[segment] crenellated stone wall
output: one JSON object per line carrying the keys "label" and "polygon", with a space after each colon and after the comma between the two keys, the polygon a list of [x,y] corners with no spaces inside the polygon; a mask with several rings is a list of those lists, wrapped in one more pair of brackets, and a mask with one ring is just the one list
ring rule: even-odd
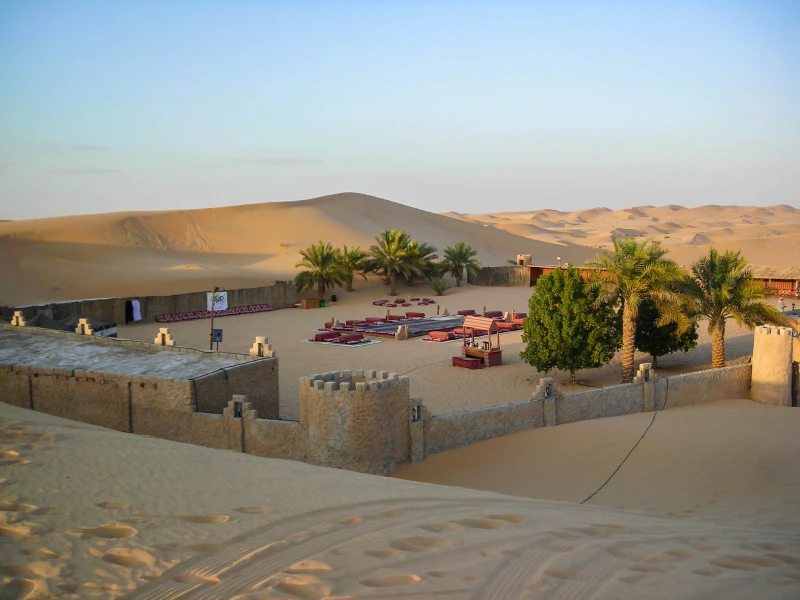
{"label": "crenellated stone wall", "polygon": [[409,460],[411,407],[408,377],[384,371],[358,369],[320,374],[301,378],[299,403],[301,427],[306,436],[306,461],[314,464],[352,469],[363,472],[388,474],[398,465]]}

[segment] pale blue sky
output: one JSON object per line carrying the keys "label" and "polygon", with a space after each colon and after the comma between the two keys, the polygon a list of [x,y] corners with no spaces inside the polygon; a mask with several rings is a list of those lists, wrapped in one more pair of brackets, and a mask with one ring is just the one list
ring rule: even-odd
{"label": "pale blue sky", "polygon": [[474,212],[677,204],[800,204],[800,2],[686,2],[571,0],[494,2],[458,1],[138,1],[58,2],[0,0],[0,220],[94,212],[200,207],[300,199],[348,190],[368,193],[428,210]]}

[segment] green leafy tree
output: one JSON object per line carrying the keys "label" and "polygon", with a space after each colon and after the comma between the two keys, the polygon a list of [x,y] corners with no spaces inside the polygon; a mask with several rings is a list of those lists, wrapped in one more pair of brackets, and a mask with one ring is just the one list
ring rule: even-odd
{"label": "green leafy tree", "polygon": [[480,273],[481,265],[475,258],[477,252],[471,246],[467,245],[463,242],[458,242],[453,247],[448,246],[443,251],[444,259],[441,263],[442,270],[452,275],[456,282],[456,287],[460,287],[465,270],[470,273],[476,276]]}
{"label": "green leafy tree", "polygon": [[330,243],[320,241],[317,245],[313,245],[300,253],[303,259],[294,266],[306,269],[296,275],[295,282],[298,291],[312,288],[316,285],[318,289],[319,298],[323,299],[327,289],[332,288],[345,282],[347,278],[347,274],[339,261],[339,254]]}
{"label": "green leafy tree", "polygon": [[367,267],[367,253],[359,247],[349,247],[345,245],[338,251],[338,259],[341,266],[346,274],[345,285],[345,291],[350,292],[354,291],[353,284],[354,274],[359,273],[365,280],[367,279],[364,271]]}
{"label": "green leafy tree", "polygon": [[620,320],[613,301],[600,301],[600,290],[585,286],[578,269],[570,267],[557,270],[538,279],[535,292],[529,299],[528,314],[525,318],[522,339],[527,345],[520,355],[524,361],[542,371],[547,372],[552,369],[569,370],[571,382],[575,382],[575,372],[580,369],[600,367],[611,359],[620,346]]}
{"label": "green leafy tree", "polygon": [[595,273],[589,285],[599,291],[596,305],[616,301],[622,303],[622,384],[633,381],[636,320],[641,303],[648,299],[654,301],[662,314],[664,321],[674,318],[681,328],[687,326],[676,307],[680,306],[681,296],[675,289],[687,276],[673,261],[663,258],[667,251],[658,242],[647,239],[639,241],[626,235],[623,239],[612,237],[613,251],[599,254],[586,264],[591,268],[606,270],[602,273]]}
{"label": "green leafy tree", "polygon": [[371,246],[369,250],[368,266],[369,270],[385,278],[390,287],[390,296],[396,296],[396,280],[398,275],[408,278],[413,275],[422,277],[422,273],[416,263],[415,259],[409,250],[411,239],[407,233],[396,229],[383,231],[376,239],[377,244]]}
{"label": "green leafy tree", "polygon": [[662,316],[654,302],[650,300],[646,300],[640,304],[636,323],[635,342],[635,348],[651,355],[653,367],[658,367],[658,357],[679,351],[687,352],[697,346],[698,335],[696,322],[691,323],[683,332],[677,322],[661,324]]}
{"label": "green leafy tree", "polygon": [[745,259],[741,257],[740,252],[727,251],[723,254],[712,248],[708,255],[695,262],[691,268],[693,278],[685,284],[684,292],[690,307],[695,317],[708,319],[708,331],[712,344],[712,368],[724,367],[725,358],[724,343],[726,320],[733,318],[740,326],[745,325],[751,328],[768,323],[784,325],[788,325],[788,320],[779,310],[761,301],[768,295],[762,283],[753,280]]}

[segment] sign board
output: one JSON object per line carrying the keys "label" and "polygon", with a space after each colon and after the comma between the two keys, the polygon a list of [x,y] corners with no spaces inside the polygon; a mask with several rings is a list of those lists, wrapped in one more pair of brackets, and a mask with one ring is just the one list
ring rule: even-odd
{"label": "sign board", "polygon": [[228,309],[227,292],[225,291],[219,291],[214,293],[208,292],[207,295],[207,310],[210,311],[212,310],[212,294],[213,296],[213,308],[214,312]]}
{"label": "sign board", "polygon": [[212,341],[217,343],[221,343],[223,340],[223,330],[221,329],[213,329],[212,332]]}

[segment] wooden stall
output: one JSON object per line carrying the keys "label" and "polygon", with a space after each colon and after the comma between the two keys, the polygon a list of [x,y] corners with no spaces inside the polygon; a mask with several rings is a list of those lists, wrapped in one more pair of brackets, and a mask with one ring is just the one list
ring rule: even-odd
{"label": "wooden stall", "polygon": [[[474,316],[466,316],[464,322],[463,326],[466,335],[463,339],[462,352],[462,356],[467,357],[480,359],[486,367],[498,366],[502,364],[502,353],[500,346],[499,329],[497,323],[494,319],[490,318]],[[475,331],[487,331],[487,341],[482,342],[482,345],[475,345]],[[492,335],[496,334],[496,346],[492,346]]]}

